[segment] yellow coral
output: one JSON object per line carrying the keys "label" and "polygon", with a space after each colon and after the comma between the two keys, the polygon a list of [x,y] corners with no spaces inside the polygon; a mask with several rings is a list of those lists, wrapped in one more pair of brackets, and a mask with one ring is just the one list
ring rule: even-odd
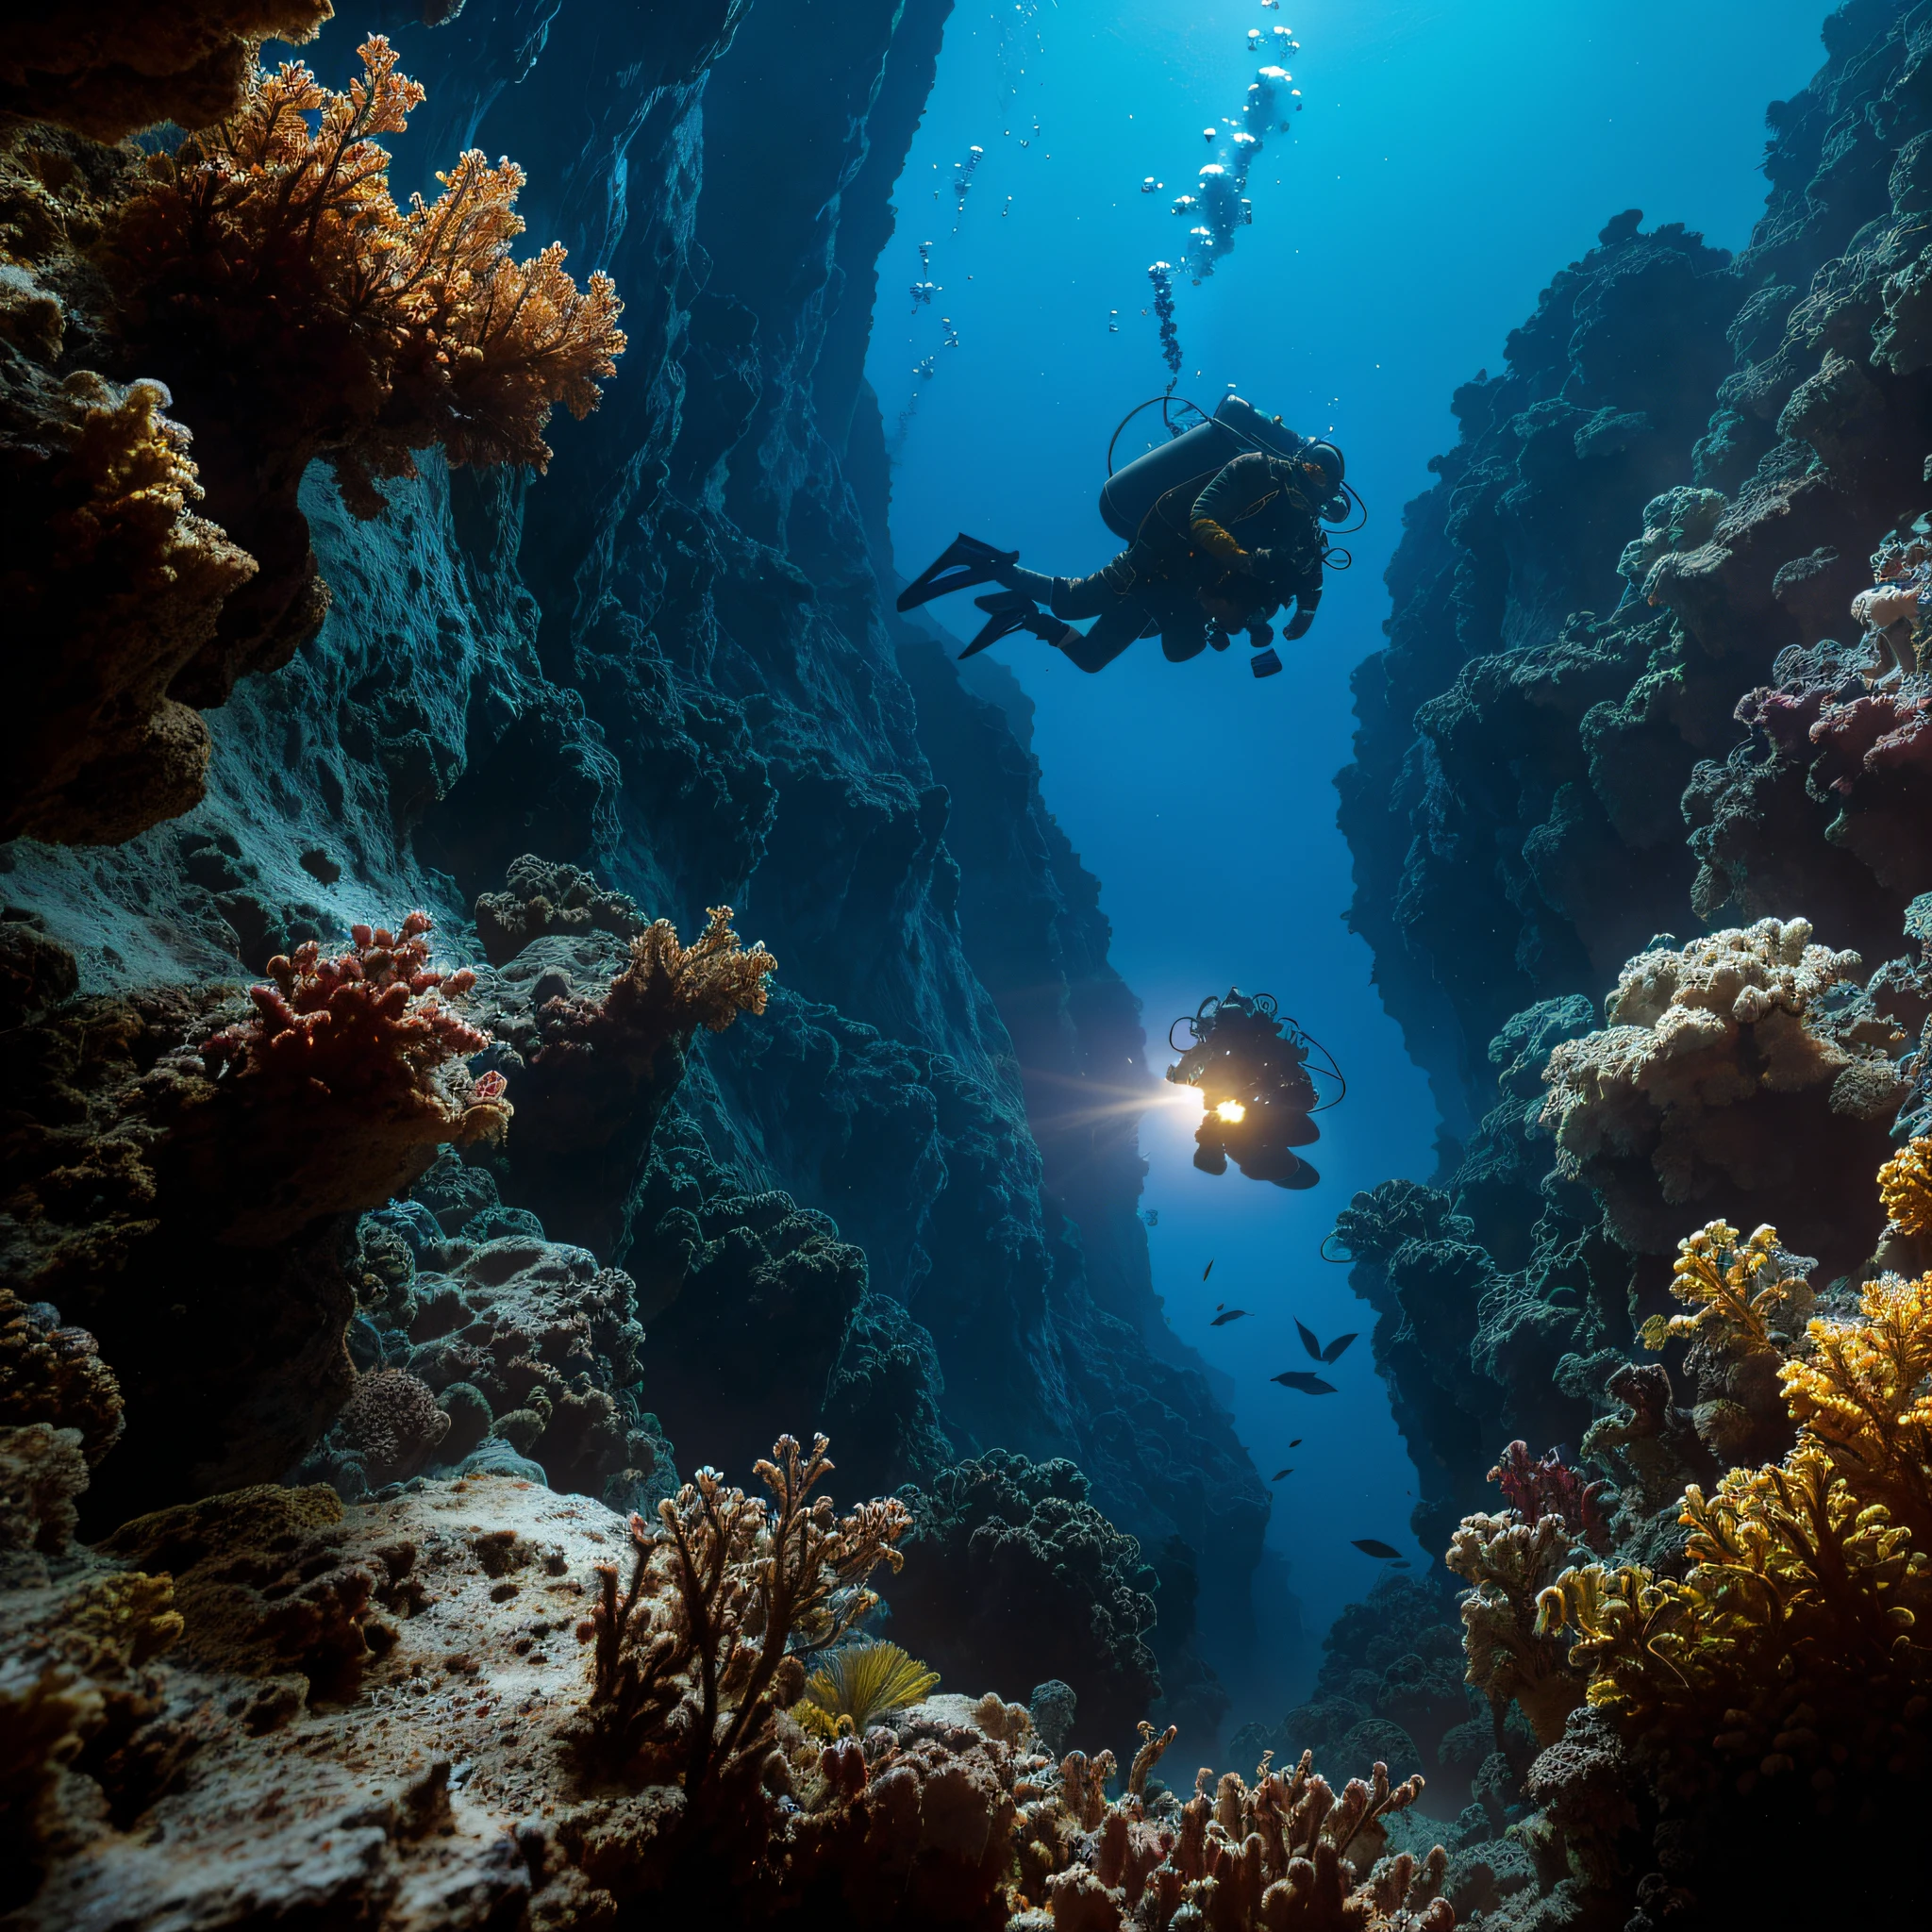
{"label": "yellow coral", "polygon": [[1535,1637],[1553,1643],[1571,1632],[1570,1666],[1590,1672],[1588,1694],[1655,1755],[1665,1788],[1708,1790],[1722,1766],[1742,1790],[1763,1778],[1804,1774],[1822,1808],[1848,1783],[1881,1772],[1899,1776],[1926,1763],[1932,1692],[1932,1655],[1920,1631],[1932,1604],[1932,1274],[1914,1282],[1885,1274],[1864,1284],[1856,1320],[1811,1319],[1802,1342],[1779,1332],[1799,1296],[1766,1227],[1740,1248],[1735,1230],[1716,1223],[1684,1243],[1676,1288],[1694,1310],[1646,1331],[1646,1341],[1681,1333],[1774,1361],[1797,1443],[1780,1461],[1732,1469],[1710,1491],[1686,1487],[1679,1520],[1689,1531],[1683,1577],[1655,1575],[1641,1566],[1571,1568],[1539,1592]]}
{"label": "yellow coral", "polygon": [[661,1008],[675,1030],[691,1029],[701,1024],[711,1032],[724,1032],[741,1011],[758,1015],[765,1011],[769,978],[776,970],[777,960],[759,943],[744,951],[732,925],[732,908],[708,908],[707,930],[688,948],[679,944],[675,928],[669,920],[657,920],[631,941],[632,963],[624,975],[642,1004]]}
{"label": "yellow coral", "polygon": [[1780,1373],[1790,1411],[1807,1436],[1821,1444],[1840,1474],[1869,1502],[1882,1503],[1932,1551],[1932,1395],[1922,1387],[1932,1373],[1932,1274],[1912,1282],[1884,1274],[1863,1286],[1858,1323],[1811,1322],[1808,1353],[1787,1362]]}
{"label": "yellow coral", "polygon": [[1464,1518],[1443,1560],[1471,1586],[1461,1602],[1468,1682],[1482,1691],[1499,1710],[1513,1699],[1522,1707],[1541,1741],[1549,1745],[1561,1736],[1568,1714],[1584,1699],[1584,1682],[1538,1616],[1539,1599],[1566,1565],[1573,1537],[1560,1516],[1545,1516],[1532,1525],[1510,1512],[1502,1515],[1474,1514]]}
{"label": "yellow coral", "polygon": [[1646,1346],[1660,1350],[1669,1340],[1689,1337],[1727,1352],[1746,1355],[1779,1351],[1780,1343],[1773,1329],[1774,1319],[1797,1307],[1808,1307],[1811,1298],[1808,1283],[1798,1273],[1787,1271],[1775,1228],[1762,1224],[1740,1245],[1737,1228],[1716,1220],[1681,1242],[1674,1268],[1673,1291],[1691,1311],[1669,1317],[1652,1316],[1640,1331]]}
{"label": "yellow coral", "polygon": [[808,1729],[828,1738],[854,1733],[862,1735],[878,1717],[920,1701],[937,1686],[941,1676],[891,1641],[850,1644],[829,1656],[807,1681],[804,1700],[793,1707],[792,1715]]}
{"label": "yellow coral", "polygon": [[1932,1139],[1916,1138],[1879,1169],[1878,1181],[1882,1205],[1891,1224],[1908,1236],[1922,1236],[1932,1232]]}

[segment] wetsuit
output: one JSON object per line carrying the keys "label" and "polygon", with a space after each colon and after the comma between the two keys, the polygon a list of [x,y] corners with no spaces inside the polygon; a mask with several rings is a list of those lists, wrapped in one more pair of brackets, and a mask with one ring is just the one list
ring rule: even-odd
{"label": "wetsuit", "polygon": [[1164,493],[1147,513],[1131,545],[1095,574],[1076,578],[1038,579],[1036,573],[1013,571],[1010,577],[1041,583],[1040,593],[1058,618],[1097,618],[1081,641],[1065,645],[1066,655],[1086,671],[1100,671],[1139,637],[1159,633],[1165,657],[1175,662],[1195,657],[1207,646],[1209,620],[1199,600],[1204,593],[1231,604],[1258,623],[1278,605],[1295,602],[1297,613],[1283,634],[1291,641],[1307,633],[1320,603],[1324,549],[1312,484],[1294,462],[1257,452],[1241,455],[1204,480],[1199,476]]}

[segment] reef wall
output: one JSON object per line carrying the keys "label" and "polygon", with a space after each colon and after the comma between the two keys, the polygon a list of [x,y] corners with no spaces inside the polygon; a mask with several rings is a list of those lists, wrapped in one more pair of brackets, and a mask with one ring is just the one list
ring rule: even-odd
{"label": "reef wall", "polygon": [[[1891,658],[1867,636],[1887,625],[1851,608],[1879,569],[1902,582],[1914,518],[1926,508],[1927,386],[1917,263],[1928,144],[1923,8],[1853,3],[1824,23],[1825,64],[1804,92],[1769,109],[1767,213],[1735,259],[1678,227],[1617,214],[1590,254],[1557,275],[1496,369],[1456,391],[1459,442],[1433,465],[1441,480],[1408,508],[1390,582],[1389,645],[1357,669],[1356,758],[1338,779],[1357,880],[1351,921],[1372,946],[1383,999],[1431,1078],[1447,1132],[1438,1195],[1390,1189],[1350,1221],[1364,1284],[1390,1310],[1382,1351],[1427,1355],[1394,1373],[1413,1447],[1468,1504],[1495,1448],[1497,1383],[1507,1432],[1574,1441],[1590,1420],[1601,1375],[1577,1364],[1628,1340],[1630,1314],[1660,1307],[1661,1270],[1631,1275],[1631,1256],[1670,1254],[1681,1203],[1784,1191],[1784,1218],[1804,1218],[1773,1153],[1781,1136],[1800,1170],[1822,1157],[1769,1114],[1707,1172],[1643,1176],[1657,1214],[1600,1225],[1605,1166],[1553,1174],[1557,1142],[1538,1124],[1552,1050],[1591,1031],[1626,962],[1707,928],[1806,919],[1824,945],[1862,956],[1856,978],[1903,952],[1906,905],[1932,881],[1899,817],[1921,700],[1913,677],[1867,688]],[[1845,1104],[1828,1114],[1857,1143],[1853,1169],[1882,1144]],[[1678,1109],[1676,1141],[1743,1130],[1737,1111],[1690,1125]],[[1660,1077],[1640,1074],[1659,1117],[1678,1104]],[[1434,1328],[1477,1337],[1469,1352],[1427,1346]],[[1873,1121],[1891,1115],[1882,1093],[1858,1104]],[[1905,1039],[1923,1016],[1899,1008]]]}
{"label": "reef wall", "polygon": [[[967,691],[933,640],[889,619],[884,431],[861,370],[891,189],[928,92],[950,0],[469,3],[456,26],[425,26],[420,8],[376,4],[306,52],[325,83],[347,79],[357,26],[386,32],[428,97],[391,145],[399,194],[471,146],[521,162],[528,226],[617,283],[629,343],[594,415],[552,424],[548,474],[424,463],[365,521],[318,465],[299,495],[329,607],[281,669],[241,678],[202,714],[213,743],[201,803],[119,843],[0,846],[7,897],[77,958],[81,997],[244,979],[288,950],[421,906],[435,914],[438,958],[482,968],[478,991],[525,1132],[438,1166],[401,1218],[312,1230],[322,1274],[300,1318],[334,1401],[359,1373],[405,1374],[441,1398],[450,1429],[415,1456],[488,1428],[484,1467],[538,1469],[620,1504],[663,1492],[670,1462],[741,1469],[779,1427],[833,1427],[845,1493],[922,1481],[991,1445],[1081,1465],[1096,1506],[1142,1544],[1141,1586],[1178,1607],[1205,1586],[1245,1603],[1268,1498],[1196,1362],[1168,1333],[1150,1283],[1130,1103],[1144,1074],[1137,1003],[1110,968],[1096,887],[1041,803],[1038,771],[1005,708]],[[764,1013],[691,1048],[639,1035],[587,1084],[571,1055],[631,940],[658,916],[691,935],[720,903],[780,961]],[[280,1473],[281,1439],[207,1446],[190,1474],[129,1458],[123,1509]],[[315,1447],[312,1474],[401,1467],[368,1417]],[[1197,1682],[1178,1612],[1154,1644]],[[130,1431],[159,1428],[158,1411],[130,1401]],[[331,1336],[354,1306],[350,1361]]]}

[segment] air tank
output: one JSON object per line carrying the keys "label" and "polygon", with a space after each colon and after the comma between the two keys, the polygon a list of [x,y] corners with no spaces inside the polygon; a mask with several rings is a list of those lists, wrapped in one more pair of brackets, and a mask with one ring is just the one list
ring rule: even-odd
{"label": "air tank", "polygon": [[1100,514],[1109,529],[1124,541],[1131,542],[1149,510],[1165,491],[1199,476],[1203,489],[1210,476],[1232,458],[1249,450],[1262,449],[1278,456],[1291,457],[1306,440],[1233,393],[1220,401],[1212,418],[1199,424],[1118,470],[1108,478],[1100,495]]}

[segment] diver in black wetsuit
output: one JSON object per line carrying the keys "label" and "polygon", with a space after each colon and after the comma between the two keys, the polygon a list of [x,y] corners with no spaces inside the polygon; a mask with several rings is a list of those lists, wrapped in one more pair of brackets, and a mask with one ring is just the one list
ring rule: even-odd
{"label": "diver in black wetsuit", "polygon": [[[1147,511],[1131,544],[1099,571],[1079,578],[1055,577],[1019,566],[1018,552],[1003,552],[963,534],[897,600],[902,611],[957,589],[993,581],[1003,591],[975,600],[990,619],[965,656],[1019,628],[1056,643],[1081,669],[1097,673],[1139,638],[1158,633],[1167,658],[1183,662],[1243,628],[1257,646],[1269,641],[1268,618],[1279,608],[1296,607],[1282,637],[1288,642],[1306,635],[1320,607],[1326,546],[1318,517],[1341,486],[1343,459],[1332,443],[1307,442],[1292,458],[1257,449],[1238,456],[1211,475],[1170,489]],[[1084,634],[1065,621],[1088,616],[1097,620]]]}

